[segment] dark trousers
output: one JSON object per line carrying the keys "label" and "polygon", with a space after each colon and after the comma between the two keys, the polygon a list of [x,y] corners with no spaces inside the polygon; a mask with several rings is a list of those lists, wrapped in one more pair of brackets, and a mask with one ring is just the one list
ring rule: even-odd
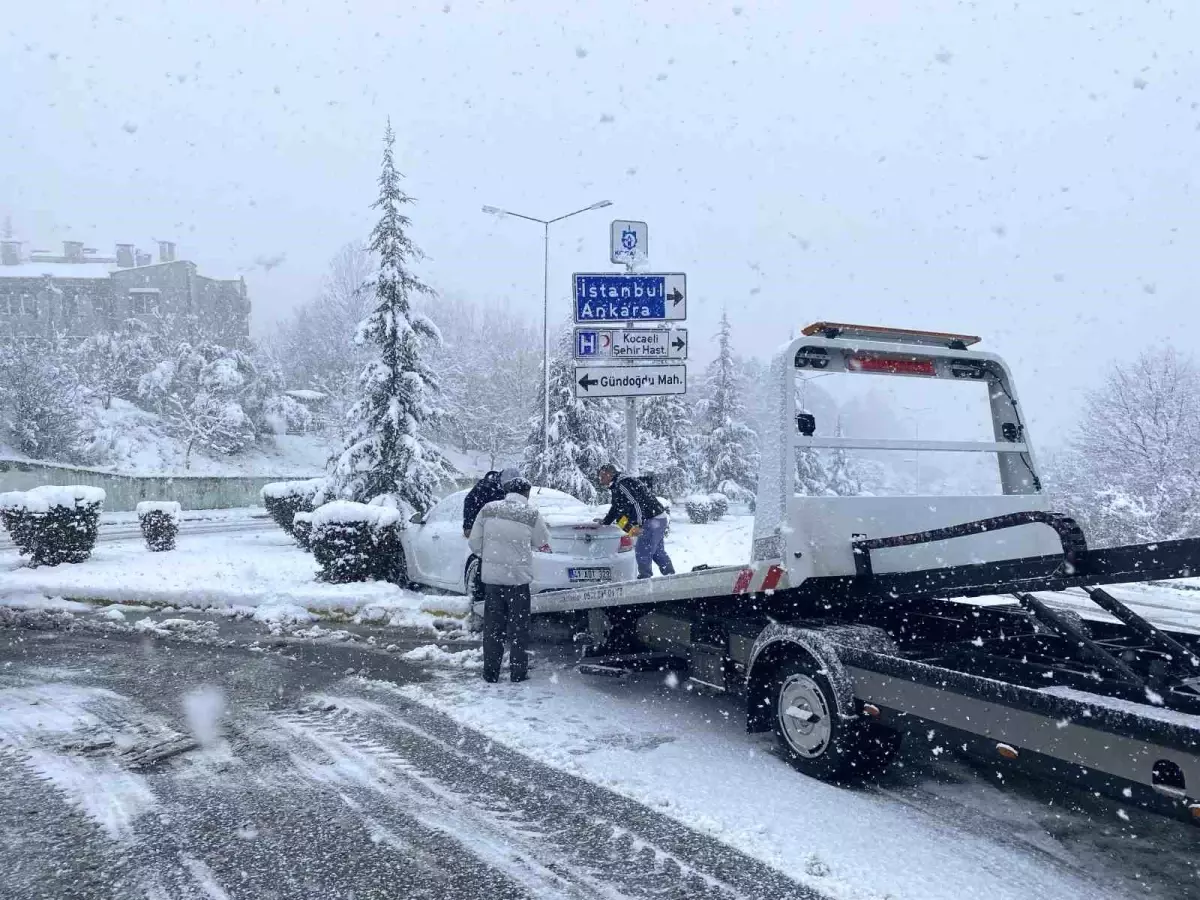
{"label": "dark trousers", "polygon": [[527,677],[528,659],[527,649],[530,619],[530,591],[528,585],[506,585],[484,584],[484,591],[486,599],[483,630],[484,680],[491,682],[498,681],[502,662],[506,637],[510,645],[510,676],[512,681],[522,681]]}

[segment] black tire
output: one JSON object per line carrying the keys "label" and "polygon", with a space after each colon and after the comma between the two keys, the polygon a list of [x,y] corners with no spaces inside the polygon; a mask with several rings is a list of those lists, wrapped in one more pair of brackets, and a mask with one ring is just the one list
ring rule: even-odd
{"label": "black tire", "polygon": [[469,604],[469,608],[467,620],[468,631],[477,632],[482,630],[482,608],[484,597],[480,575],[481,569],[481,560],[473,555],[468,561],[464,571],[464,585]]}
{"label": "black tire", "polygon": [[827,781],[854,782],[877,774],[887,767],[900,743],[900,735],[855,717],[855,710],[843,709],[829,679],[811,658],[787,661],[777,670],[772,693],[773,725],[785,757],[792,766],[804,774]]}

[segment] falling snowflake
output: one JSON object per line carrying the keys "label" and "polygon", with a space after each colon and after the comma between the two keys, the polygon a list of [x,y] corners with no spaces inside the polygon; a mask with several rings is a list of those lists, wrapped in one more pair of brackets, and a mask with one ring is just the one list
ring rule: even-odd
{"label": "falling snowflake", "polygon": [[953,53],[944,49],[935,54],[935,60],[942,64],[949,64],[953,58]]}
{"label": "falling snowflake", "polygon": [[130,121],[126,121],[122,126],[123,130],[130,134],[136,133],[138,129],[138,125],[135,123]]}
{"label": "falling snowflake", "polygon": [[587,57],[589,52],[587,48],[580,46],[576,46],[575,53],[576,57],[582,59]]}
{"label": "falling snowflake", "polygon": [[1144,79],[1140,77],[1136,77],[1133,81],[1133,88],[1140,90],[1144,90],[1148,86],[1148,82]]}
{"label": "falling snowflake", "polygon": [[612,123],[616,120],[614,116],[606,113],[601,115],[600,119],[600,123],[605,124]]}

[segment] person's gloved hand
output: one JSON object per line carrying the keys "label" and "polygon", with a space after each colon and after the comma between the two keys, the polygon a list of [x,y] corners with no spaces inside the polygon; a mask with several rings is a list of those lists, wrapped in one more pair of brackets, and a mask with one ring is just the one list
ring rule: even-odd
{"label": "person's gloved hand", "polygon": [[464,538],[468,538],[469,540],[470,534],[470,530],[468,529],[464,529],[463,532]]}
{"label": "person's gloved hand", "polygon": [[640,526],[636,526],[631,527],[628,533],[631,537],[637,537],[641,534],[642,530]]}

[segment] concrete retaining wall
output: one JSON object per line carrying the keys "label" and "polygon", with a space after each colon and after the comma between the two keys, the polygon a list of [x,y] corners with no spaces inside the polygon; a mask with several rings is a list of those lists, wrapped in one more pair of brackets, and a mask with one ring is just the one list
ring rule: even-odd
{"label": "concrete retaining wall", "polygon": [[[104,510],[117,512],[134,510],[138,502],[145,500],[176,500],[186,510],[250,507],[260,505],[259,492],[264,485],[276,481],[299,480],[320,475],[230,476],[130,476],[93,469],[38,462],[0,458],[0,492],[26,490],[42,485],[88,485],[104,489],[107,496]],[[442,494],[474,485],[474,479],[463,479],[456,485],[447,485]]]}
{"label": "concrete retaining wall", "polygon": [[203,476],[129,476],[92,469],[0,458],[0,492],[31,489],[40,485],[88,485],[104,489],[107,495],[105,509],[109,511],[131,511],[142,500],[176,500],[187,510],[231,508],[260,505],[259,490],[269,482],[313,477],[301,475],[227,477]]}

